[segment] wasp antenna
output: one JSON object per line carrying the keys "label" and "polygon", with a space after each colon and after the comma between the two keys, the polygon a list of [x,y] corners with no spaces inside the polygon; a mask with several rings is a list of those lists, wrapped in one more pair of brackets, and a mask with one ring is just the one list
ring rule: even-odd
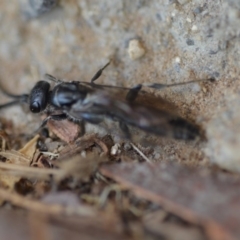
{"label": "wasp antenna", "polygon": [[17,100],[18,104],[20,102],[26,102],[26,104],[29,96],[28,94],[17,95],[10,93],[6,90],[0,86],[1,92],[8,97],[12,98]]}
{"label": "wasp antenna", "polygon": [[213,78],[209,78],[211,79],[205,79],[193,80],[185,82],[178,83],[168,84],[150,83],[152,84],[144,84],[142,85],[150,88],[159,89],[161,89],[171,87],[185,85],[193,83],[208,81],[213,82],[216,80]]}
{"label": "wasp antenna", "polygon": [[0,109],[1,109],[13,106],[18,104],[20,102],[17,100],[12,101],[1,105],[0,104]]}
{"label": "wasp antenna", "polygon": [[51,75],[46,73],[44,76],[45,78],[51,81],[58,83],[60,80],[55,77]]}
{"label": "wasp antenna", "polygon": [[90,82],[93,84],[95,80],[97,80],[101,75],[104,70],[111,62],[111,59],[105,66],[98,70],[96,74],[93,76]]}
{"label": "wasp antenna", "polygon": [[8,96],[17,99],[10,102],[0,105],[0,109],[6,108],[11,106],[16,105],[20,103],[28,103],[28,101],[29,95],[27,94],[19,95],[5,94]]}

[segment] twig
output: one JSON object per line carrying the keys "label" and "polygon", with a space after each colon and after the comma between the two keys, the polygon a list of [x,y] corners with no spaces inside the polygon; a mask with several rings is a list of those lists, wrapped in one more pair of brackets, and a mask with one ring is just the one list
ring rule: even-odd
{"label": "twig", "polygon": [[93,141],[102,149],[103,153],[105,153],[107,155],[109,151],[107,146],[104,142],[97,138],[94,138]]}
{"label": "twig", "polygon": [[62,175],[64,171],[60,169],[53,169],[37,168],[26,166],[19,165],[13,164],[4,163],[0,162],[0,170],[7,170],[12,172],[8,172],[4,171],[5,175],[7,173],[12,173],[13,170],[15,174],[26,177],[27,176],[38,178],[44,178],[49,177],[50,174],[55,176],[58,175]]}
{"label": "twig", "polygon": [[137,151],[140,156],[147,162],[151,164],[153,164],[151,160],[135,145],[136,144],[130,143],[132,147],[133,147],[135,151]]}

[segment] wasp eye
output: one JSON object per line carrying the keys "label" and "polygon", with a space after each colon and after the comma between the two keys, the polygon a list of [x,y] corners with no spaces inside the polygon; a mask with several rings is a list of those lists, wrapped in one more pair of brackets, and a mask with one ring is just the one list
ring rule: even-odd
{"label": "wasp eye", "polygon": [[40,104],[39,103],[35,101],[36,102],[33,102],[30,106],[30,111],[34,113],[39,113],[41,110]]}

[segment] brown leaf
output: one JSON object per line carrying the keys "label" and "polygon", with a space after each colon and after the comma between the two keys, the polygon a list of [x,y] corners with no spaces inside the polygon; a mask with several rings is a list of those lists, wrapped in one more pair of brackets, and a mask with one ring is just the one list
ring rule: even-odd
{"label": "brown leaf", "polygon": [[75,123],[71,122],[70,121],[66,119],[67,120],[58,121],[50,119],[47,124],[50,130],[63,141],[67,143],[71,143],[75,141],[80,134],[80,130],[79,126]]}

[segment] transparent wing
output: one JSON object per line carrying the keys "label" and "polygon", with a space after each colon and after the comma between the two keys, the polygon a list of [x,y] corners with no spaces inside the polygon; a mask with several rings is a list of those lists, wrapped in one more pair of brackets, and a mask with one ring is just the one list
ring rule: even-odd
{"label": "transparent wing", "polygon": [[161,136],[166,136],[178,139],[193,139],[199,135],[199,128],[195,125],[184,119],[170,112],[149,107],[146,107],[136,103],[130,103],[124,100],[117,99],[113,96],[103,93],[94,93],[91,97],[87,98],[83,102],[79,101],[69,109],[68,114],[75,118],[84,119],[89,122],[94,123],[99,123],[105,119],[103,118],[108,118],[121,123],[132,126],[136,127],[147,132]]}

